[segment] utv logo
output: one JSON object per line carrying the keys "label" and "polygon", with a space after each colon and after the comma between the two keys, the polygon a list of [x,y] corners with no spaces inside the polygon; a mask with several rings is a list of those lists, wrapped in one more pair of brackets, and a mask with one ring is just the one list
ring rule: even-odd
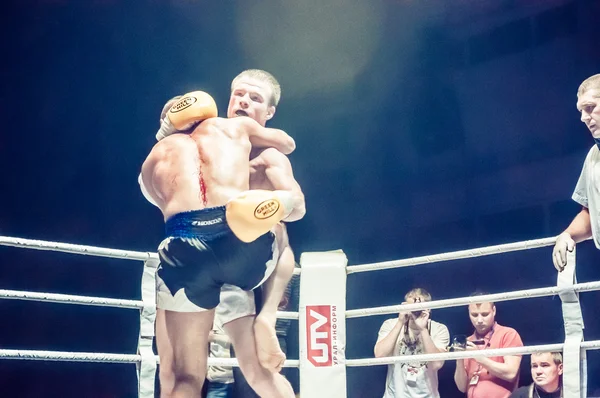
{"label": "utv logo", "polygon": [[193,97],[189,96],[191,97],[185,97],[181,99],[175,104],[171,107],[170,111],[171,113],[175,113],[183,110],[187,108],[193,104],[197,101],[197,97]]}
{"label": "utv logo", "polygon": [[315,367],[326,367],[334,365],[338,363],[337,346],[337,321],[336,306],[324,305],[319,306],[306,306],[307,328],[307,353],[308,359]]}

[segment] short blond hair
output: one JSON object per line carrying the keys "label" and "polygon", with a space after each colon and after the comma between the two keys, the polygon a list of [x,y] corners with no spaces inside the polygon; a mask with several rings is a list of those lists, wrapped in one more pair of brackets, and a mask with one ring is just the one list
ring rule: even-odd
{"label": "short blond hair", "polygon": [[162,121],[165,117],[169,109],[173,106],[175,102],[182,98],[181,94],[168,100],[163,107],[161,114],[160,120]]}
{"label": "short blond hair", "polygon": [[277,106],[280,100],[281,96],[281,88],[279,83],[273,75],[263,70],[257,69],[249,69],[243,71],[233,79],[231,86],[231,92],[238,80],[244,77],[247,77],[255,79],[265,83],[270,87],[272,95],[269,101],[269,106]]}
{"label": "short blond hair", "polygon": [[557,366],[563,363],[563,358],[561,353],[559,352],[537,352],[531,354],[531,358],[533,359],[533,356],[537,356],[545,354],[551,354],[553,361]]}
{"label": "short blond hair", "polygon": [[578,98],[582,96],[583,94],[589,90],[598,89],[600,89],[600,74],[596,74],[589,77],[582,82],[579,87],[578,90],[577,94]]}
{"label": "short blond hair", "polygon": [[415,288],[406,293],[405,297],[405,301],[409,301],[411,299],[418,298],[416,297],[422,298],[423,301],[431,301],[432,299],[431,294],[426,290],[422,288]]}

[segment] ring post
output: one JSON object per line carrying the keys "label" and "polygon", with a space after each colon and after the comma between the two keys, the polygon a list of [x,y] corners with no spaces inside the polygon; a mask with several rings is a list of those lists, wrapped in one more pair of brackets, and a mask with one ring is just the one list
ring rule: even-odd
{"label": "ring post", "polygon": [[137,365],[138,387],[138,398],[153,398],[154,394],[155,376],[157,367],[155,354],[153,350],[154,327],[156,315],[156,274],[159,263],[159,259],[151,258],[144,262],[144,268],[142,278],[141,294],[144,306],[140,313],[140,328],[138,344],[138,352],[141,356],[141,362]]}
{"label": "ring post", "polygon": [[346,382],[345,352],[346,338],[345,332],[346,290],[346,272],[347,258],[342,250],[330,252],[322,252],[302,253],[300,261],[301,267],[299,317],[300,354],[300,389],[302,396],[313,398],[346,398]]}

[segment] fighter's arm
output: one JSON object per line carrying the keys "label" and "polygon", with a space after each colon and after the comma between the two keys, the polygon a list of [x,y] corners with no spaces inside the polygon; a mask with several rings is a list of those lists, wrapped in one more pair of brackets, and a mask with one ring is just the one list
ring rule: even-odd
{"label": "fighter's arm", "polygon": [[[174,134],[166,138],[155,144],[150,153],[142,165],[141,172],[142,188],[142,192],[146,192],[159,208],[164,211],[165,198],[170,196],[182,179],[196,178],[188,173],[179,173],[168,177],[173,170],[196,170],[197,166],[195,165],[196,153],[196,148],[189,136],[181,134]],[[162,184],[157,185],[157,181],[163,181]]]}
{"label": "fighter's arm", "polygon": [[155,145],[145,160],[142,165],[140,176],[141,180],[140,183],[140,187],[144,196],[148,197],[151,202],[159,207],[158,203],[163,203],[163,198],[159,194],[153,187],[153,178],[154,170],[161,156],[161,148],[159,148]]}
{"label": "fighter's arm", "polygon": [[[294,206],[292,213],[282,221],[291,222],[296,221],[304,217],[306,213],[305,198],[301,188],[294,176],[291,163],[287,157],[272,147],[264,150],[256,157],[250,161],[250,165],[251,173],[260,173],[260,169],[264,169],[264,174],[271,186],[272,190],[288,191],[292,194]],[[252,185],[254,179],[251,175],[251,189],[261,188],[266,189],[266,187],[256,187]]]}
{"label": "fighter's arm", "polygon": [[239,117],[234,119],[241,125],[248,134],[249,139],[253,147],[260,148],[267,148],[271,147],[276,149],[282,153],[287,155],[294,151],[296,147],[295,141],[285,131],[278,129],[264,127],[254,120],[248,117]]}
{"label": "fighter's arm", "polygon": [[590,214],[588,208],[582,206],[582,210],[576,216],[566,230],[558,236],[553,251],[552,257],[555,268],[559,271],[562,271],[566,265],[567,257],[567,251],[573,251],[575,244],[592,237]]}
{"label": "fighter's arm", "polygon": [[575,242],[578,243],[591,237],[592,233],[591,228],[591,223],[590,219],[589,208],[583,207],[582,209],[573,220],[566,230],[564,232],[568,233]]}

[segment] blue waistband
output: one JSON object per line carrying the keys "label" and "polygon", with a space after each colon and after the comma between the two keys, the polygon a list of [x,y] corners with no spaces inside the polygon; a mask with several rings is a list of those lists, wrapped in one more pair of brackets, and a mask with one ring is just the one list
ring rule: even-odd
{"label": "blue waistband", "polygon": [[170,217],[165,223],[165,233],[167,237],[184,238],[202,238],[209,239],[231,232],[226,220],[225,206],[209,208],[178,213]]}

